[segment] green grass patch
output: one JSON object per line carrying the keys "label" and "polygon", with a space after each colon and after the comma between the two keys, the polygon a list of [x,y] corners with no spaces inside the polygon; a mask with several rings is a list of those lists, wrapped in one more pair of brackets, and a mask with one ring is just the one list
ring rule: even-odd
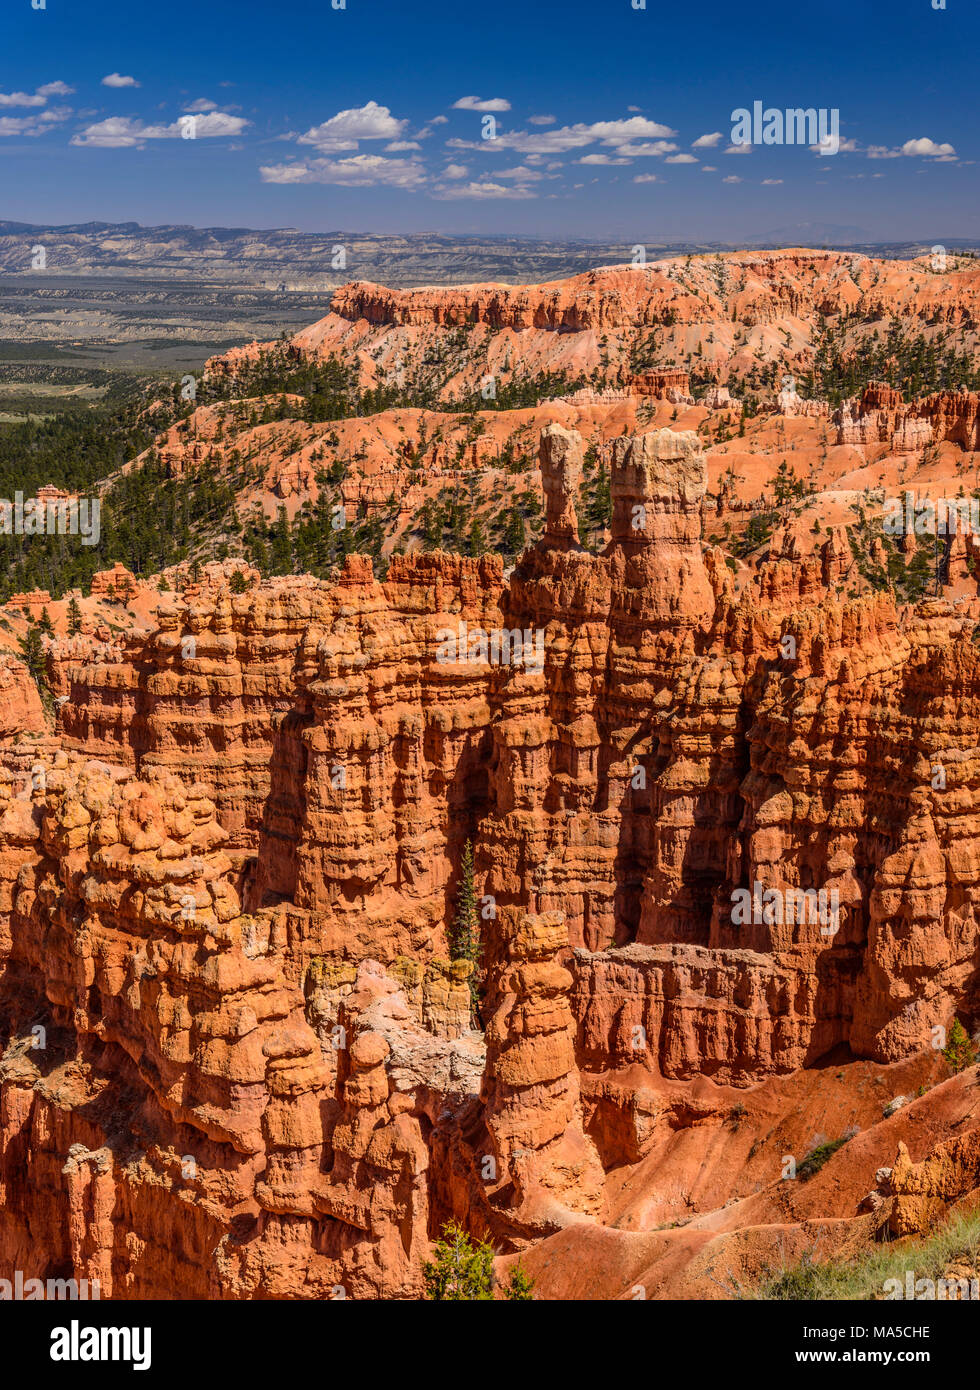
{"label": "green grass patch", "polygon": [[946,1225],[927,1237],[880,1245],[848,1261],[817,1261],[814,1248],[805,1253],[801,1261],[770,1273],[755,1289],[738,1288],[737,1297],[744,1299],[780,1301],[815,1300],[871,1301],[885,1299],[885,1281],[897,1278],[904,1286],[906,1271],[912,1270],[916,1279],[929,1278],[936,1280],[943,1278],[952,1264],[963,1263],[975,1269],[980,1259],[980,1212],[954,1215]]}
{"label": "green grass patch", "polygon": [[797,1177],[804,1181],[812,1178],[841,1147],[848,1142],[849,1136],[844,1136],[836,1140],[826,1142],[817,1146],[804,1158],[797,1171]]}

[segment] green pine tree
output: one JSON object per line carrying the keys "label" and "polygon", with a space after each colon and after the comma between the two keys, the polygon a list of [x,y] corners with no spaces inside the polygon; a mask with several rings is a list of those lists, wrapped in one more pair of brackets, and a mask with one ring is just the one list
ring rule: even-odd
{"label": "green pine tree", "polygon": [[42,609],[38,624],[39,629],[47,635],[54,636],[54,629],[46,605]]}
{"label": "green pine tree", "polygon": [[423,536],[423,550],[430,551],[440,547],[442,536],[442,524],[438,510],[429,498],[420,510],[418,523],[421,528]]}
{"label": "green pine tree", "polygon": [[593,508],[593,518],[596,525],[607,528],[611,526],[612,516],[612,510],[609,474],[604,465],[600,464],[596,484]]}
{"label": "green pine tree", "polygon": [[452,960],[466,960],[472,962],[473,970],[469,981],[473,1013],[477,1015],[479,1003],[479,991],[477,974],[481,953],[481,948],[473,867],[474,859],[472,842],[467,840],[462,855],[459,886],[457,891],[456,912],[449,934],[450,956]]}
{"label": "green pine tree", "polygon": [[474,1245],[469,1236],[457,1222],[451,1221],[443,1226],[441,1236],[435,1247],[435,1258],[422,1266],[426,1289],[426,1298],[431,1301],[493,1301],[493,1249],[485,1239]]}
{"label": "green pine tree", "polygon": [[479,518],[474,518],[469,528],[468,545],[468,552],[470,556],[477,558],[483,555],[487,549],[487,541],[483,526]]}
{"label": "green pine tree", "polygon": [[958,1019],[954,1019],[947,1036],[947,1045],[943,1050],[943,1056],[954,1072],[959,1072],[975,1064],[977,1060],[977,1052],[974,1044]]}
{"label": "green pine tree", "polygon": [[512,1271],[509,1283],[505,1293],[505,1300],[510,1301],[534,1301],[534,1280],[524,1271],[519,1260],[517,1264]]}
{"label": "green pine tree", "polygon": [[49,689],[47,671],[47,660],[41,637],[41,632],[39,626],[32,626],[28,631],[26,637],[19,639],[23,659],[30,674],[42,695],[48,694]]}
{"label": "green pine tree", "polygon": [[256,533],[252,538],[249,546],[251,562],[263,577],[270,573],[270,563],[268,547],[261,535]]}
{"label": "green pine tree", "polygon": [[246,592],[249,586],[246,578],[244,574],[241,570],[237,570],[231,575],[230,586],[231,592],[235,594],[240,594]]}
{"label": "green pine tree", "polygon": [[523,552],[525,545],[525,528],[524,519],[517,508],[513,506],[510,510],[506,526],[504,538],[504,548],[507,553],[513,555],[519,555]]}
{"label": "green pine tree", "polygon": [[[493,1268],[494,1249],[486,1238],[475,1242],[457,1221],[448,1221],[442,1228],[440,1238],[436,1243],[433,1260],[424,1262],[422,1267],[427,1299],[431,1301],[495,1301],[495,1282]],[[504,1290],[504,1301],[534,1301],[534,1282],[518,1261]]]}
{"label": "green pine tree", "polygon": [[67,612],[68,627],[69,635],[73,636],[81,632],[82,626],[82,617],[80,607],[76,599],[73,595],[69,602]]}
{"label": "green pine tree", "polygon": [[293,558],[291,529],[286,508],[280,505],[277,514],[277,518],[272,530],[271,543],[271,564],[273,572],[279,576],[293,573]]}

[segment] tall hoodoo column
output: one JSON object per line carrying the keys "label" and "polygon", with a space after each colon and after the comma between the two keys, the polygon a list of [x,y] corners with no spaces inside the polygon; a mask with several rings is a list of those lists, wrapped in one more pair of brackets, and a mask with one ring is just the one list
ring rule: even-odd
{"label": "tall hoodoo column", "polygon": [[637,590],[645,621],[698,624],[712,616],[716,600],[701,553],[701,503],[707,489],[707,472],[700,440],[692,431],[675,432],[665,428],[614,441],[610,485],[612,504],[612,549],[624,555],[626,587]]}
{"label": "tall hoodoo column", "polygon": [[575,505],[582,474],[583,456],[582,439],[578,432],[566,430],[561,425],[551,424],[540,433],[539,460],[545,504],[545,519],[543,540],[550,548],[561,549],[575,548],[578,544],[578,526]]}
{"label": "tall hoodoo column", "polygon": [[574,1053],[575,1022],[568,1003],[573,978],[559,961],[568,944],[564,915],[556,911],[509,920],[503,926],[507,962],[498,981],[493,1011],[487,1027],[487,1063],[483,1087],[487,1124],[497,1166],[497,1185],[515,1229],[531,1232],[558,1228],[577,1218],[597,1215],[601,1202],[603,1172],[597,1153],[584,1131],[579,1076]]}

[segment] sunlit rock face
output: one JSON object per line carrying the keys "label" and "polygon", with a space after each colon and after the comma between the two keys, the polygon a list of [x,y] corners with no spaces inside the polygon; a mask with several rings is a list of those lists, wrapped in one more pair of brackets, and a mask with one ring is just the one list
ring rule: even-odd
{"label": "sunlit rock face", "polygon": [[[947,1147],[965,1105],[957,1078],[882,1117],[897,1081],[913,1095],[942,1066],[935,1033],[975,1014],[980,880],[980,668],[973,612],[936,599],[900,609],[888,594],[839,595],[854,561],[838,530],[805,545],[787,528],[738,593],[719,551],[704,541],[706,458],[696,433],[657,428],[617,440],[610,455],[611,536],[598,556],[577,544],[583,439],[555,425],[540,438],[544,533],[506,577],[498,557],[396,556],[383,583],[355,556],[335,583],[271,579],[237,595],[221,580],[160,603],[152,625],[114,639],[55,642],[50,653],[53,688],[68,699],[47,713],[18,666],[0,680],[0,1273],[69,1268],[115,1298],[418,1298],[430,1242],[450,1216],[532,1262],[545,1296],[625,1297],[665,1226],[659,1292],[690,1296],[702,1242],[679,1233],[674,1190],[688,1193],[685,1223],[719,1211],[755,1183],[746,1228],[795,1234],[808,1217],[852,1218],[876,1168],[907,1146],[880,1198],[903,1233],[978,1182],[972,1146]],[[805,1145],[817,1111],[866,1131],[846,1147],[838,1186],[769,1200],[782,1145]],[[465,844],[472,842],[479,962],[451,958]],[[862,1078],[850,1091],[833,1091],[835,1071]]]}

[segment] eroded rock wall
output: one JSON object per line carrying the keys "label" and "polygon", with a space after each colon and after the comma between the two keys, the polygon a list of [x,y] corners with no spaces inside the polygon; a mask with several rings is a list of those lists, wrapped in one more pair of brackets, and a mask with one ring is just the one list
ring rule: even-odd
{"label": "eroded rock wall", "polygon": [[[600,1092],[635,1127],[637,1090],[656,1079],[746,1087],[808,1068],[835,1050],[892,1063],[930,1049],[933,1028],[976,1016],[980,672],[974,616],[937,600],[899,611],[889,596],[837,597],[851,559],[838,532],[805,554],[778,534],[752,585],[736,596],[723,558],[701,540],[706,467],[696,435],[661,430],[618,442],[611,456],[612,539],[599,557],[578,546],[575,507],[583,441],[557,426],[542,435],[545,533],[505,581],[500,562],[437,555],[395,558],[383,584],[354,556],[336,585],[294,579],[163,602],[156,627],[112,645],[84,642],[51,655],[62,703],[54,734],[39,709],[6,723],[0,768],[0,1269],[71,1270],[117,1297],[417,1297],[428,1242],[450,1214],[514,1250],[578,1222],[601,1226],[610,1211],[610,1178],[588,1125]],[[449,960],[449,937],[466,841],[474,842],[481,1017],[471,1018],[469,962]]]}

